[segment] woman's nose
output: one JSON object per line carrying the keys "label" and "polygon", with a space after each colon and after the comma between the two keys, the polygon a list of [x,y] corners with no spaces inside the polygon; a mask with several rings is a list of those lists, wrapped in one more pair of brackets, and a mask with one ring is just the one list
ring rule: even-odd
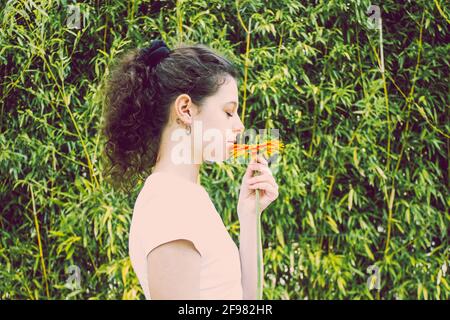
{"label": "woman's nose", "polygon": [[235,129],[235,130],[238,134],[243,132],[245,129],[245,127],[242,122],[240,118],[238,116],[239,121],[238,119],[238,124],[236,128]]}

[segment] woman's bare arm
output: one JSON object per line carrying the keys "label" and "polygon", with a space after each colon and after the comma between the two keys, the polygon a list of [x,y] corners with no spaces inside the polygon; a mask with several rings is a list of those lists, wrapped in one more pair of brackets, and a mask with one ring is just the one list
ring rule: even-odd
{"label": "woman's bare arm", "polygon": [[178,239],[163,244],[152,250],[147,256],[147,276],[151,299],[160,300],[195,300],[200,298],[200,278],[201,256],[191,241],[183,239]]}
{"label": "woman's bare arm", "polygon": [[[251,218],[248,218],[240,221],[240,225],[239,248],[241,265],[243,296],[243,300],[257,300],[257,285],[258,281],[257,272],[257,245],[256,241],[257,237],[257,221],[256,216],[246,215]],[[262,258],[262,251],[260,248],[260,254]],[[261,238],[257,240],[261,242]],[[263,281],[263,276],[260,280]]]}

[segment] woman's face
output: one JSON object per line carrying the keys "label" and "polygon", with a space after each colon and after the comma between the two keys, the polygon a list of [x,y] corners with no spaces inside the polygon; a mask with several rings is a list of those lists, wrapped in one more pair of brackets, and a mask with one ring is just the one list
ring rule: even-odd
{"label": "woman's face", "polygon": [[232,150],[233,144],[239,134],[243,132],[245,128],[238,114],[238,90],[236,81],[232,76],[227,76],[226,80],[220,87],[216,94],[205,99],[200,112],[193,118],[192,131],[193,139],[200,139],[202,134],[202,144],[196,144],[202,146],[203,156],[202,160],[221,162],[229,158],[232,154]]}

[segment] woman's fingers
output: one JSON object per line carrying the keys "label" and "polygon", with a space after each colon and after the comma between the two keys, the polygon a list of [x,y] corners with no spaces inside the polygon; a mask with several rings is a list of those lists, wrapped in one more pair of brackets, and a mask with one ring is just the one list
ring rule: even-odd
{"label": "woman's fingers", "polygon": [[254,171],[260,171],[262,174],[267,173],[271,175],[273,174],[268,166],[268,162],[264,158],[262,155],[258,155],[258,156],[254,158],[252,157],[250,161],[244,176],[244,180],[252,177]]}
{"label": "woman's fingers", "polygon": [[248,180],[248,184],[251,185],[255,183],[263,182],[267,182],[271,184],[274,188],[278,189],[278,185],[277,185],[275,180],[272,175],[270,175],[266,173],[264,173],[264,174],[256,176],[253,177]]}
{"label": "woman's fingers", "polygon": [[261,183],[256,183],[247,187],[250,189],[259,189],[264,191],[269,194],[273,194],[274,195],[273,199],[277,198],[278,196],[278,190],[271,184],[267,182],[259,182]]}
{"label": "woman's fingers", "polygon": [[257,157],[257,161],[260,163],[264,164],[264,165],[268,166],[268,162],[264,157],[262,154],[259,154]]}
{"label": "woman's fingers", "polygon": [[249,169],[252,171],[261,171],[263,173],[267,173],[271,175],[272,175],[272,173],[269,167],[266,165],[259,163],[252,163],[250,164],[249,165]]}

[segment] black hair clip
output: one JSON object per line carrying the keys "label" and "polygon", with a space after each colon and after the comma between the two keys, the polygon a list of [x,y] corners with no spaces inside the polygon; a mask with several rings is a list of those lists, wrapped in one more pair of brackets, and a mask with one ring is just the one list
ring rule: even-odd
{"label": "black hair clip", "polygon": [[162,61],[165,58],[172,52],[167,46],[163,40],[153,40],[150,46],[146,48],[141,49],[141,51],[140,58],[147,64],[152,68]]}

